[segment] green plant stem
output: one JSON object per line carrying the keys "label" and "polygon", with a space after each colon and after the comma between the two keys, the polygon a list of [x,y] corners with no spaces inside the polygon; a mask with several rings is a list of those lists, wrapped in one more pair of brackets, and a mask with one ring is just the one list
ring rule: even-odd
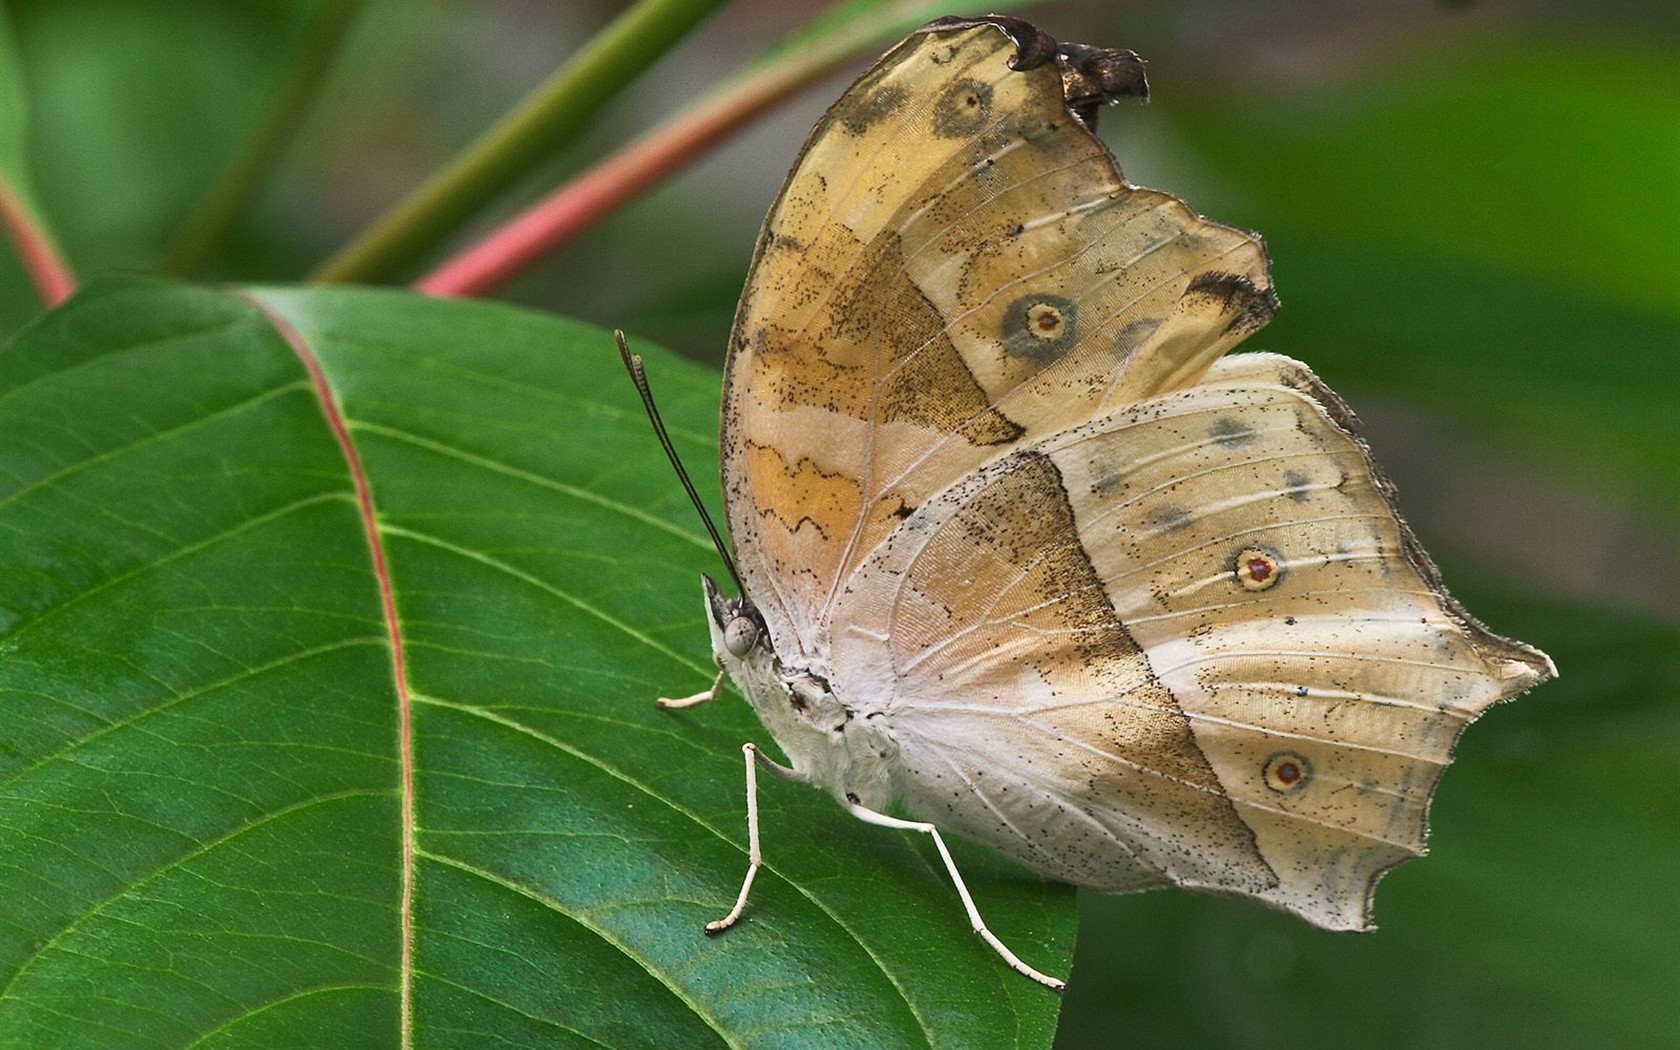
{"label": "green plant stem", "polygon": [[412,264],[582,127],[611,98],[726,0],[643,0],[600,33],[536,91],[441,170],[330,259],[312,277],[319,282],[379,281]]}
{"label": "green plant stem", "polygon": [[165,257],[162,267],[165,272],[177,276],[195,275],[221,247],[305,119],[318,96],[349,29],[365,5],[362,0],[319,0],[308,18],[291,72],[264,127],[226,172],[189,221]]}

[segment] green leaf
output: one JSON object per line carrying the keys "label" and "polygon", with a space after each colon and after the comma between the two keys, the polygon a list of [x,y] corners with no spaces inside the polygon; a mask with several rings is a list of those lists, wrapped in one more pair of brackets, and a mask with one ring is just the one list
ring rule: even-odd
{"label": "green leaf", "polygon": [[[766,865],[743,923],[711,941],[699,929],[729,906],[746,866],[741,741],[769,742],[738,698],[678,713],[655,710],[652,697],[701,689],[711,675],[697,576],[715,562],[659,452],[605,332],[512,309],[351,290],[225,293],[129,279],[99,283],[28,328],[0,353],[0,1017],[0,1046],[397,1046],[406,999],[417,1046],[1046,1046],[1060,1000],[1010,971],[974,936],[928,843],[854,822],[821,793],[771,780],[762,786]],[[967,847],[958,856],[992,928],[1030,962],[1065,970],[1074,920],[1073,896]],[[678,445],[714,499],[716,373],[649,351],[650,367]],[[348,450],[365,478],[402,648],[397,664]],[[304,361],[316,361],[347,440],[340,445]]]}

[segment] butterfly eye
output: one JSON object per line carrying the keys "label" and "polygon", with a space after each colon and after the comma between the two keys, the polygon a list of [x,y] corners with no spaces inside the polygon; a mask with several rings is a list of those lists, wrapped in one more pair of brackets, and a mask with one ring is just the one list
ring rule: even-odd
{"label": "butterfly eye", "polygon": [[1234,559],[1232,571],[1237,581],[1247,590],[1257,592],[1266,590],[1275,585],[1284,575],[1284,566],[1276,552],[1262,548],[1244,548]]}
{"label": "butterfly eye", "polygon": [[740,616],[730,620],[724,631],[724,645],[730,654],[739,658],[745,656],[757,642],[759,637],[759,627],[750,617]]}
{"label": "butterfly eye", "polygon": [[1311,765],[1305,758],[1297,754],[1285,752],[1277,754],[1267,760],[1263,773],[1267,787],[1280,794],[1292,794],[1303,788],[1311,778]]}

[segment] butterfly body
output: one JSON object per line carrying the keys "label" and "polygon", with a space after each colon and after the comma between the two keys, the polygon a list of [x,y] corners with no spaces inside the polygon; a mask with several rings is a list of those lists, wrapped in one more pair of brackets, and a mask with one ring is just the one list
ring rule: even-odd
{"label": "butterfly body", "polygon": [[866,694],[845,700],[836,694],[826,677],[826,663],[810,656],[791,654],[786,659],[762,643],[766,637],[760,616],[748,601],[724,598],[708,577],[704,584],[715,659],[746,696],[760,720],[802,777],[832,793],[837,799],[876,809],[885,808],[897,794],[890,772],[899,757],[887,723],[881,721],[887,706]]}
{"label": "butterfly body", "polygon": [[765,223],[728,349],[721,438],[724,499],[744,597],[724,598],[706,581],[714,651],[802,778],[827,789],[864,820],[895,804],[925,829],[953,830],[1054,878],[1114,893],[1168,884],[1255,897],[1331,929],[1364,929],[1376,879],[1423,848],[1427,803],[1461,729],[1483,709],[1555,673],[1543,653],[1489,633],[1444,592],[1437,572],[1399,515],[1350,411],[1303,364],[1275,354],[1224,355],[1276,310],[1264,248],[1252,234],[1203,219],[1173,196],[1129,185],[1089,125],[1097,102],[1146,94],[1136,55],[1058,43],[1017,19],[994,18],[930,23],[879,61],[818,123]]}

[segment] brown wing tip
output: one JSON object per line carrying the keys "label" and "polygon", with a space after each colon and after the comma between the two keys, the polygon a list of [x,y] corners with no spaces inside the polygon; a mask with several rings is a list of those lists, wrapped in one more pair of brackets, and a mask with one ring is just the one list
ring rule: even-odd
{"label": "brown wing tip", "polygon": [[1555,663],[1547,654],[1531,646],[1509,639],[1499,638],[1507,648],[1499,654],[1502,662],[1501,670],[1507,699],[1543,682],[1559,676]]}
{"label": "brown wing tip", "polygon": [[1186,289],[1185,296],[1201,295],[1218,303],[1222,315],[1229,318],[1225,331],[1243,337],[1267,324],[1280,307],[1273,287],[1261,287],[1246,275],[1220,271],[1206,271],[1196,275]]}
{"label": "brown wing tip", "polygon": [[1020,71],[1034,68],[1052,60],[1056,63],[1062,77],[1065,102],[1070,111],[1090,130],[1096,129],[1098,107],[1125,99],[1147,102],[1149,93],[1143,60],[1131,50],[1100,48],[1077,43],[1060,43],[1035,25],[1015,17],[992,15],[975,18],[948,16],[928,22],[918,32],[942,32],[963,30],[984,25],[996,28],[1007,34],[1016,46],[1016,55],[1010,62],[1010,68]]}

